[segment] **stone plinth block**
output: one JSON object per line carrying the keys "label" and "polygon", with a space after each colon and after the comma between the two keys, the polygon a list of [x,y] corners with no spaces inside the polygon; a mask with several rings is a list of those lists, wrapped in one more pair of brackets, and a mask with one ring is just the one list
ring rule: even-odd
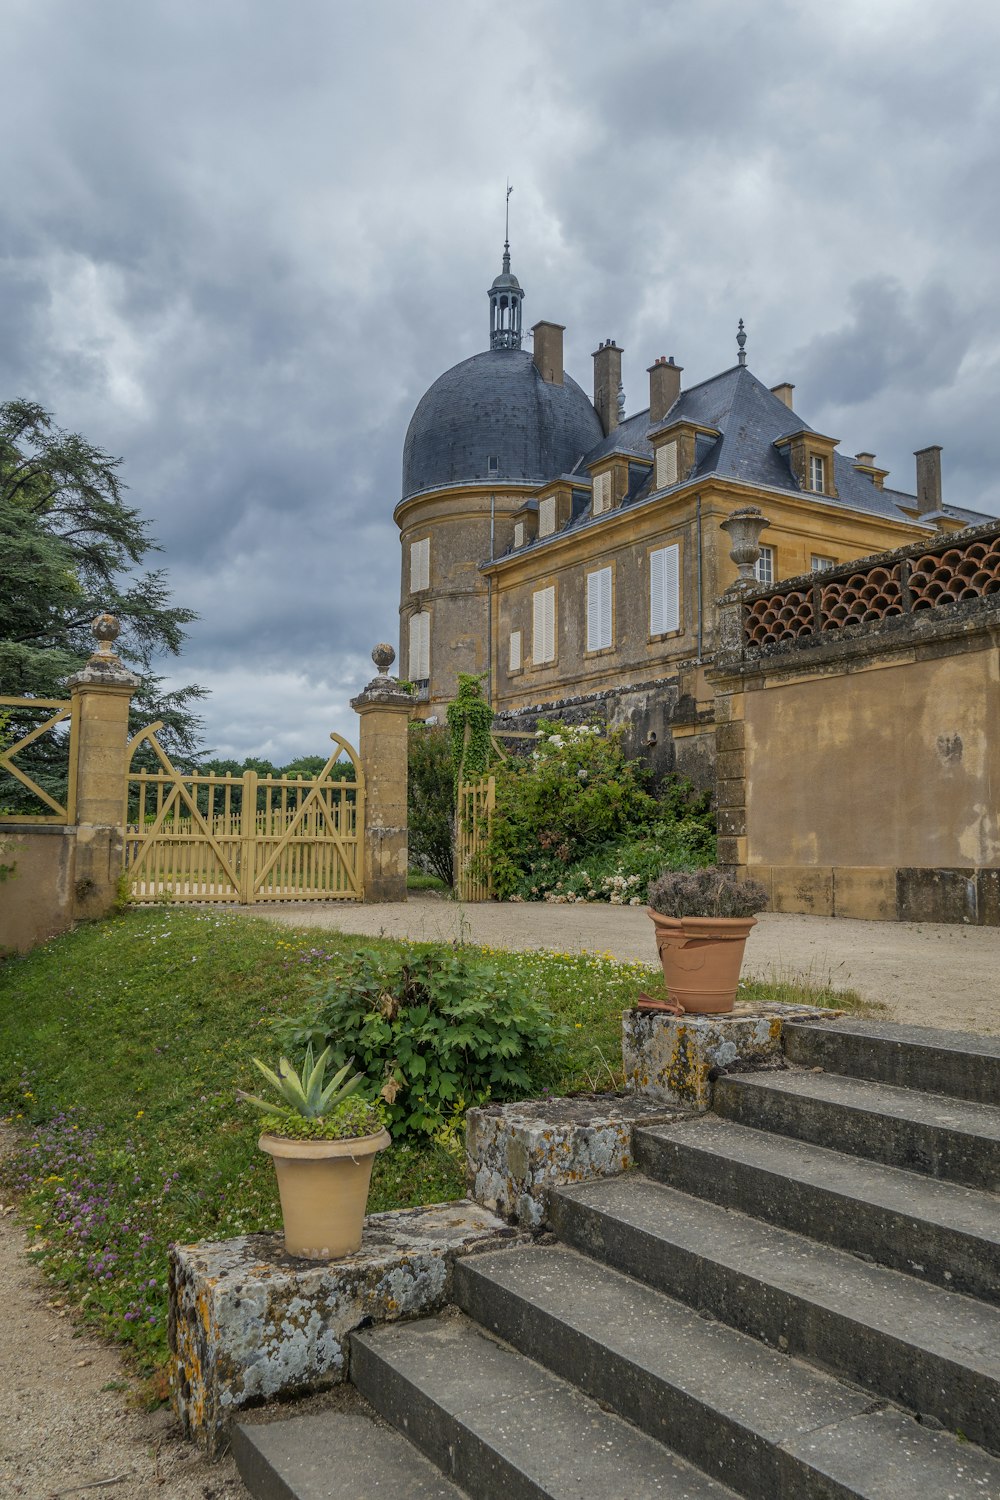
{"label": "stone plinth block", "polygon": [[711,1107],[713,1081],[722,1073],[752,1070],[781,1065],[783,1024],[786,1020],[829,1019],[843,1012],[771,1002],[718,1015],[687,1014],[677,1017],[668,1014],[626,1010],[623,1015],[623,1063],[627,1084],[641,1097],[690,1110],[705,1111]]}
{"label": "stone plinth block", "polygon": [[597,1095],[523,1101],[468,1110],[466,1128],[467,1184],[473,1198],[488,1209],[533,1231],[545,1222],[547,1190],[552,1187],[620,1173],[633,1166],[632,1129],[637,1125],[668,1122],[680,1116],[657,1109],[652,1101],[627,1094]]}
{"label": "stone plinth block", "polygon": [[347,1379],[348,1335],[363,1322],[382,1322],[433,1312],[449,1302],[454,1258],[473,1249],[516,1239],[516,1232],[477,1204],[463,1201],[373,1215],[366,1219],[362,1248],[355,1254],[333,1262],[313,1262],[287,1256],[279,1235],[255,1235],[173,1248],[170,1263],[170,1328],[172,1397],[184,1431],[215,1453],[225,1443],[227,1423],[240,1408],[272,1398],[319,1389]]}

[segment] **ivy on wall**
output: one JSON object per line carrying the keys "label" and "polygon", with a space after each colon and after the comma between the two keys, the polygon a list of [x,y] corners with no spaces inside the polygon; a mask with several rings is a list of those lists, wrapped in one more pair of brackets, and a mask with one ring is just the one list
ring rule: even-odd
{"label": "ivy on wall", "polygon": [[456,790],[460,780],[470,781],[485,775],[495,754],[491,734],[494,714],[483,696],[482,685],[485,675],[458,673],[458,694],[447,708],[446,715],[451,735],[452,757]]}

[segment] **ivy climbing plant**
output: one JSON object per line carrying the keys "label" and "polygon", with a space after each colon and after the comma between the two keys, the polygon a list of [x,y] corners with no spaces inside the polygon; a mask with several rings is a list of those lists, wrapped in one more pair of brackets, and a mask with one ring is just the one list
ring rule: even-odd
{"label": "ivy climbing plant", "polygon": [[460,780],[474,780],[486,773],[494,756],[492,736],[493,711],[483,696],[482,685],[485,675],[458,673],[458,694],[449,705],[446,714],[451,736],[452,758],[456,790]]}

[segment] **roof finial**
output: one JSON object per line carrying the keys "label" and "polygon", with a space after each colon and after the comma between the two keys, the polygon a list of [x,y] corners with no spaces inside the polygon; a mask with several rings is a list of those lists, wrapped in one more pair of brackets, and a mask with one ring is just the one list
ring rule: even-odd
{"label": "roof finial", "polygon": [[746,360],[745,345],[747,341],[747,335],[744,329],[744,320],[740,317],[738,326],[737,341],[739,350],[738,355],[738,363],[741,367],[746,365]]}
{"label": "roof finial", "polygon": [[513,187],[507,178],[506,189],[505,216],[505,236],[503,262],[503,268],[504,272],[510,274],[509,227],[509,200]]}

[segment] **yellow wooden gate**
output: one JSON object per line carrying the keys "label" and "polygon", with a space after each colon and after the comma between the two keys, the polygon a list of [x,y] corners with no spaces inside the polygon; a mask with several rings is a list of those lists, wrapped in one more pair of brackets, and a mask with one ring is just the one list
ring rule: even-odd
{"label": "yellow wooden gate", "polygon": [[[127,787],[124,862],[133,901],[242,902],[363,899],[364,779],[355,750],[337,734],[329,736],[338,747],[316,779],[264,777],[250,770],[238,776],[178,772],[157,740],[158,722],[140,733],[130,744],[130,766],[141,744],[150,745],[160,769],[130,771]],[[347,756],[352,771],[348,779],[333,775],[342,754]]]}
{"label": "yellow wooden gate", "polygon": [[483,868],[482,856],[491,831],[495,800],[495,778],[491,775],[474,782],[459,781],[456,814],[455,861],[455,884],[459,899],[467,901],[486,901],[492,898],[492,883],[489,870]]}

